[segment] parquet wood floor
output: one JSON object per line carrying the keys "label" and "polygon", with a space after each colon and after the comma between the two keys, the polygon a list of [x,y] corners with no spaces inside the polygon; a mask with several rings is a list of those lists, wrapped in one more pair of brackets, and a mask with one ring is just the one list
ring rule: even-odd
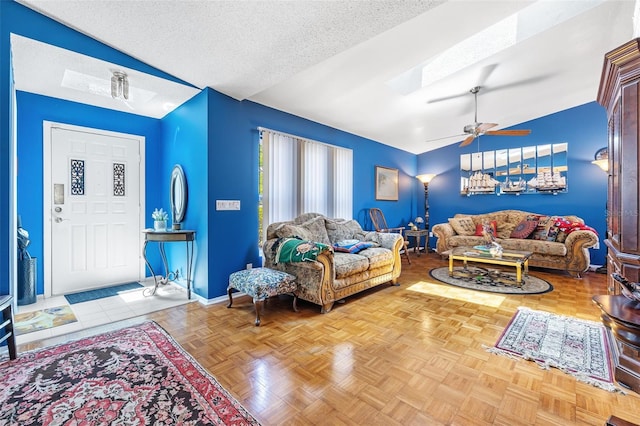
{"label": "parquet wood floor", "polygon": [[[556,369],[542,370],[535,363],[486,353],[482,345],[492,346],[519,306],[599,321],[599,311],[591,301],[593,295],[606,293],[605,274],[588,273],[581,279],[533,268],[531,273],[552,283],[554,292],[539,295],[513,296],[467,291],[435,282],[428,275],[428,269],[447,265],[436,253],[418,257],[411,253],[412,265],[404,262],[399,287],[383,285],[347,299],[323,316],[318,306],[302,301],[298,303],[299,312],[294,314],[289,296],[269,299],[259,328],[253,325],[253,307],[248,297],[239,297],[230,310],[223,303],[207,306],[193,303],[146,315],[161,325],[255,416],[266,425],[601,425],[612,414],[640,424],[640,396],[632,392],[625,395],[605,391],[580,382]],[[55,343],[54,338],[19,347],[24,350]]]}

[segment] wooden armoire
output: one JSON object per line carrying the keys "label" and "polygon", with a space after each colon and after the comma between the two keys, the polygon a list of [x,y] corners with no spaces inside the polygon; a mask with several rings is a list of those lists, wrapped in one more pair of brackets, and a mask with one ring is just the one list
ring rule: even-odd
{"label": "wooden armoire", "polygon": [[610,294],[620,294],[620,287],[611,277],[611,273],[616,272],[621,274],[631,281],[640,283],[640,190],[638,176],[638,166],[640,162],[640,39],[634,39],[605,55],[597,101],[607,110],[608,120],[608,167],[607,232],[605,243],[607,247],[608,290]]}

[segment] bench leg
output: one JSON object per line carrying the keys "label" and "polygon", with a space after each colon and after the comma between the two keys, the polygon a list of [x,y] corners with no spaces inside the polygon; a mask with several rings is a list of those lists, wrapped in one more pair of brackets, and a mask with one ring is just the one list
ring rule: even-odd
{"label": "bench leg", "polygon": [[297,305],[297,297],[294,293],[293,298],[293,308],[294,312],[298,312]]}
{"label": "bench leg", "polygon": [[229,302],[227,306],[227,308],[231,308],[233,302],[232,295],[232,289],[230,286],[227,291],[228,291],[228,294]]}
{"label": "bench leg", "polygon": [[260,310],[262,310],[264,305],[264,300],[255,300],[254,298],[254,304],[256,317],[255,322],[255,326],[260,326]]}

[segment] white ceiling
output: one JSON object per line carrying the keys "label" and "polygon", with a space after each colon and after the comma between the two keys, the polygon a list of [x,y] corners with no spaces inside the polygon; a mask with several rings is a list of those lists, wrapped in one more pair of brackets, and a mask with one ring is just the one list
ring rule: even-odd
{"label": "white ceiling", "polygon": [[[604,53],[633,38],[635,0],[547,0],[542,5],[529,1],[424,1],[378,0],[293,1],[61,0],[18,0],[21,3],[197,87],[210,87],[239,100],[247,99],[417,154],[463,140],[460,136],[428,141],[462,133],[463,126],[474,123],[473,96],[467,92],[474,86],[480,85],[478,121],[498,123],[497,130],[596,100]],[[51,67],[93,75],[100,69],[123,68],[77,55],[49,53],[45,62],[32,51],[39,43],[12,37],[16,85],[27,69],[42,75],[21,79],[21,90],[39,92],[47,89],[28,88],[32,81],[43,82]],[[173,83],[162,86],[162,80],[128,69],[132,85],[181,101],[192,97],[195,89]],[[57,92],[76,92],[72,100],[94,104],[97,95],[63,87]],[[420,70],[411,70],[428,62],[433,81],[420,88]],[[516,36],[517,44],[498,46],[511,40],[499,28],[511,28]],[[411,87],[389,83],[404,73]],[[160,117],[167,112],[143,113],[144,106],[135,106],[135,113]],[[124,110],[122,103],[100,96],[115,106],[99,105]],[[577,16],[568,15],[567,6],[583,10]],[[37,66],[28,63],[28,58],[37,58]],[[80,69],[73,61],[85,64]],[[66,97],[64,93],[49,96]]]}

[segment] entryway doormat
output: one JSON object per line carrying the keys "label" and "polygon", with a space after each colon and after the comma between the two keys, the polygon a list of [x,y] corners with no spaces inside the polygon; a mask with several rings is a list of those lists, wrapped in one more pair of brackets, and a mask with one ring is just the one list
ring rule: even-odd
{"label": "entryway doormat", "polygon": [[42,309],[34,311],[15,314],[14,319],[14,328],[16,335],[21,335],[32,332],[52,328],[78,321],[69,305]]}
{"label": "entryway doormat", "polygon": [[581,381],[609,391],[622,391],[615,386],[612,359],[613,344],[612,336],[602,323],[520,307],[494,346],[486,349],[493,353],[536,362],[543,370],[553,367],[573,376]]}
{"label": "entryway doormat", "polygon": [[0,424],[39,425],[43,424],[112,425],[214,425],[259,426],[259,422],[211,375],[164,330],[154,322],[146,322],[142,324],[36,350],[19,353],[17,361],[0,361],[0,407]]}
{"label": "entryway doormat", "polygon": [[524,284],[521,287],[516,285],[516,272],[472,266],[468,266],[465,271],[463,266],[454,267],[454,276],[449,276],[448,267],[435,268],[430,271],[430,275],[435,279],[444,283],[468,289],[495,293],[508,294],[539,294],[549,292],[553,290],[553,286],[548,282],[542,279],[529,275],[523,277]]}
{"label": "entryway doormat", "polygon": [[65,297],[70,304],[75,304],[99,299],[118,295],[121,292],[137,289],[144,287],[143,285],[137,282],[133,282],[115,286],[92,290],[76,293],[65,295]]}

